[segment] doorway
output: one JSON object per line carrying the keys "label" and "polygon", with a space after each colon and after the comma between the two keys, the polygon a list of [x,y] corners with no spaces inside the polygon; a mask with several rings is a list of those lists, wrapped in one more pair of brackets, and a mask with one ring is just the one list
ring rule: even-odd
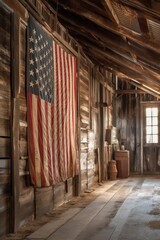
{"label": "doorway", "polygon": [[143,144],[141,149],[142,151],[142,162],[141,169],[143,173],[151,174],[155,174],[160,173],[160,103],[158,102],[154,102],[148,103],[148,102],[142,104],[142,120],[143,118],[141,131],[142,135],[142,144]]}

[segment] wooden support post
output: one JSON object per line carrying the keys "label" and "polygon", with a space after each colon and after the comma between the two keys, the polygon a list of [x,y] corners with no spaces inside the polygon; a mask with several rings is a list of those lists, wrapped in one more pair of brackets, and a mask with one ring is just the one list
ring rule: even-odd
{"label": "wooden support post", "polygon": [[143,116],[144,118],[143,113],[143,105],[141,102],[140,113],[140,121],[141,119],[140,124],[141,129],[140,134],[141,132],[140,137],[140,160],[141,170],[141,174],[143,174]]}
{"label": "wooden support post", "polygon": [[11,86],[12,90],[11,101],[12,112],[11,133],[11,147],[12,151],[11,178],[11,207],[10,211],[11,215],[10,220],[10,232],[14,232],[18,229],[19,223],[19,101],[18,97],[19,83],[19,18],[17,14],[13,14],[13,24],[12,41],[11,45],[12,47],[12,66],[11,73],[12,73],[11,77],[12,81]]}

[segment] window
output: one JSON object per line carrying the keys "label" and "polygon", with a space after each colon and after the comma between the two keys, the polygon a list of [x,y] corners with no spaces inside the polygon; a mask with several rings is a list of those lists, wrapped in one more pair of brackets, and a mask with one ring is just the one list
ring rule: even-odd
{"label": "window", "polygon": [[146,110],[146,143],[158,143],[158,107],[147,107]]}

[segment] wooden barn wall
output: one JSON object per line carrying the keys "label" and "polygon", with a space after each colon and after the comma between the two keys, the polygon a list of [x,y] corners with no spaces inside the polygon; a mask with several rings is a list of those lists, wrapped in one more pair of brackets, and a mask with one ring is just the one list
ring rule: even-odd
{"label": "wooden barn wall", "polygon": [[[3,213],[5,220],[3,223],[4,227],[1,228],[4,233],[9,231],[13,232],[18,229],[20,225],[22,225],[29,220],[40,216],[51,209],[60,205],[69,200],[75,194],[78,180],[70,178],[63,182],[59,183],[47,188],[33,188],[30,181],[29,170],[28,143],[27,140],[27,110],[26,87],[26,51],[27,47],[26,36],[26,32],[28,17],[29,13],[33,14],[37,21],[44,23],[44,18],[49,26],[45,25],[50,32],[53,25],[58,34],[54,33],[55,37],[64,47],[78,55],[77,51],[78,49],[73,38],[68,36],[65,29],[57,22],[55,27],[55,18],[54,13],[49,10],[41,1],[16,1],[5,0],[5,2],[13,12],[14,20],[12,29],[13,35],[11,40],[14,46],[13,51],[12,61],[11,65],[13,66],[12,81],[13,83],[11,103],[6,101],[2,102],[5,117],[0,120],[4,124],[0,126],[2,134],[6,133],[6,139],[3,138],[1,142],[2,147],[0,147],[2,153],[8,154],[1,162],[0,168],[6,168],[5,176],[0,180],[3,180],[4,184],[0,183],[4,191],[9,191],[7,171],[9,175],[9,162],[10,164],[9,154],[12,155],[13,160],[11,166],[12,170],[12,174],[11,178],[13,183],[11,187],[11,194],[13,195],[11,199],[11,209],[10,213],[11,217],[10,228],[6,218],[9,216]],[[10,100],[10,89],[5,78],[5,83],[1,81],[2,85],[6,84],[6,89],[8,95],[4,92],[0,95],[0,99],[2,99],[1,95]],[[2,34],[7,38],[2,40],[1,46],[6,42],[6,46],[10,47],[10,36],[6,34]],[[13,114],[12,131],[7,130],[7,120],[10,125],[10,121],[9,117]],[[5,49],[6,56],[9,58],[4,59],[9,69],[10,53]],[[5,208],[4,208],[8,215],[7,207],[10,205],[4,197]],[[10,76],[10,72],[8,69],[5,74],[3,69],[2,75]],[[11,115],[9,106],[12,102],[12,113]],[[37,8],[37,13],[33,12],[33,8]],[[9,30],[9,26],[6,23],[5,28]],[[10,143],[11,134],[14,137]],[[13,151],[9,148],[10,144]],[[8,78],[8,83],[10,83],[10,79]],[[7,198],[7,193],[4,194]],[[4,50],[2,49],[3,54]]]}
{"label": "wooden barn wall", "polygon": [[[106,76],[106,72],[104,71],[100,72],[100,69],[92,64],[90,62],[85,56],[81,55],[80,60],[79,85],[79,92],[80,98],[79,102],[80,108],[80,157],[81,183],[81,190],[84,190],[88,188],[95,182],[105,180],[108,178],[107,173],[107,166],[109,158],[109,152],[111,147],[106,145],[105,140],[105,131],[112,123],[112,110],[111,103],[112,95],[111,88],[108,89],[109,79],[110,77]],[[104,107],[102,103],[106,103],[109,107]]]}
{"label": "wooden barn wall", "polygon": [[[26,33],[28,14],[33,12],[32,4],[37,10],[33,14],[40,23],[46,21],[46,26],[49,31],[55,26],[55,16],[41,1],[3,0],[13,12],[14,21],[12,21],[13,26],[11,28],[11,15],[9,11],[1,9],[0,21],[2,22],[0,30],[2,32],[0,42],[0,56],[3,60],[0,69],[0,108],[1,112],[0,119],[0,201],[1,204],[0,213],[0,236],[10,232],[16,231],[21,225],[34,218],[39,216],[71,199],[79,187],[77,179],[71,178],[63,182],[47,188],[35,188],[31,185],[29,173],[29,164],[27,132],[28,127],[27,120],[26,78],[26,50],[27,44],[26,39]],[[82,191],[87,189],[96,181],[104,179],[100,175],[101,163],[106,156],[108,156],[108,151],[101,154],[100,160],[100,144],[104,144],[105,129],[112,123],[112,111],[110,107],[104,108],[97,105],[99,102],[108,101],[110,94],[105,85],[104,80],[106,76],[102,79],[95,70],[94,66],[83,53],[80,52],[73,39],[69,36],[64,28],[57,23],[55,37],[62,45],[74,54],[79,57],[79,69],[78,73],[79,79],[79,118],[80,120],[79,125],[80,144],[79,148],[80,154],[80,175],[79,184]],[[100,128],[99,124],[105,115],[105,120],[101,129],[103,138],[102,143],[100,136]],[[11,62],[11,41],[13,48]],[[100,120],[100,111],[103,112]],[[99,97],[103,91],[102,98]],[[11,67],[13,71],[11,75]],[[6,17],[4,22],[4,15]]]}
{"label": "wooden barn wall", "polygon": [[[148,94],[139,94],[133,93],[128,94],[130,93],[126,94],[116,94],[114,100],[114,104],[115,108],[114,111],[114,115],[117,131],[117,137],[119,141],[119,145],[124,144],[126,149],[130,151],[130,171],[136,173],[141,173],[141,135],[140,137],[141,129],[141,106],[140,106],[142,101],[152,101],[157,100],[152,96]],[[118,81],[119,89],[132,90],[136,90],[136,88],[128,83],[124,82],[119,79]]]}
{"label": "wooden barn wall", "polygon": [[11,190],[10,192],[11,183],[10,179],[11,173],[11,122],[11,78],[11,21],[11,14],[5,7],[0,4],[0,60],[1,64],[0,65],[0,238],[9,231],[10,204]]}
{"label": "wooden barn wall", "polygon": [[99,93],[98,105],[99,113],[99,158],[101,159],[98,159],[99,163],[99,171],[100,169],[99,176],[99,181],[107,180],[108,178],[108,164],[109,162],[112,158],[112,153],[113,149],[112,144],[107,142],[106,139],[106,131],[107,129],[111,129],[113,125],[113,110],[112,101],[113,97],[112,80],[112,73],[109,72],[103,69],[100,69],[100,70],[96,72],[96,77],[98,81],[100,86]]}
{"label": "wooden barn wall", "polygon": [[[25,9],[17,2],[6,1],[6,4],[2,2],[1,12],[1,20],[0,18],[1,26],[1,32],[0,47],[1,60],[0,71],[0,109],[1,113],[0,118],[0,135],[2,139],[0,146],[0,186],[2,197],[0,198],[1,204],[0,219],[1,217],[0,226],[0,236],[12,232],[16,231],[19,227],[30,219],[33,219],[34,211],[34,190],[30,183],[29,179],[27,141],[27,116],[26,83],[26,24],[19,15],[25,17]],[[3,9],[9,9],[8,11]]]}
{"label": "wooden barn wall", "polygon": [[20,212],[19,219],[20,225],[24,224],[29,219],[33,218],[34,212],[34,190],[32,186],[30,186],[29,169],[28,147],[27,134],[27,130],[28,126],[27,121],[27,108],[26,87],[26,78],[25,80],[26,72],[26,23],[21,20],[20,19],[19,26],[19,34],[20,38],[19,49],[20,60],[19,64],[20,68],[19,94],[18,93],[19,103],[19,194]]}
{"label": "wooden barn wall", "polygon": [[90,83],[90,106],[91,112],[90,110],[91,118],[90,122],[92,131],[94,134],[94,181],[96,182],[100,181],[100,155],[99,150],[100,140],[99,135],[100,131],[99,124],[99,111],[98,104],[100,97],[100,84],[96,73],[97,71],[95,67],[93,67],[92,70],[92,77]]}
{"label": "wooden barn wall", "polygon": [[[116,121],[117,133],[117,137],[119,141],[119,146],[124,143],[125,149],[126,149],[130,151],[130,171],[139,173],[141,168],[140,151],[140,107],[141,95],[134,93],[136,94],[119,94],[115,95],[114,103],[115,105],[114,114]],[[119,80],[118,85],[119,83],[119,88],[124,89],[134,90],[136,88],[135,87],[125,82]]]}
{"label": "wooden barn wall", "polygon": [[96,181],[100,182],[108,179],[107,167],[109,161],[112,157],[112,145],[106,144],[105,137],[106,129],[112,127],[112,98],[113,94],[112,87],[112,74],[104,70],[92,65],[85,56],[81,55],[80,64],[79,82],[80,106],[80,146],[80,159],[81,181],[81,190],[84,190],[88,188]]}
{"label": "wooden barn wall", "polygon": [[80,172],[81,180],[81,190],[86,190],[84,189],[88,188],[89,182],[88,167],[89,169],[88,152],[89,143],[88,140],[88,131],[90,128],[90,87],[91,69],[91,65],[89,61],[83,56],[81,55],[80,59],[79,74],[79,111],[80,119],[80,168],[81,174]]}

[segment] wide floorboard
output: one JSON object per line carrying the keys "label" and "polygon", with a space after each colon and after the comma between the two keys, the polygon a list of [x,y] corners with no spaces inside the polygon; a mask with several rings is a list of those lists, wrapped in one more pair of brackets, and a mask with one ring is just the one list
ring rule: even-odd
{"label": "wide floorboard", "polygon": [[82,208],[75,205],[71,207],[57,218],[49,222],[27,237],[26,239],[30,240],[35,239],[40,240],[44,239],[49,240],[152,240],[160,240],[160,176],[147,176],[143,177],[131,177],[126,179],[122,179],[114,181],[109,181],[103,184],[104,185],[95,191],[99,191],[98,197],[88,205]]}

